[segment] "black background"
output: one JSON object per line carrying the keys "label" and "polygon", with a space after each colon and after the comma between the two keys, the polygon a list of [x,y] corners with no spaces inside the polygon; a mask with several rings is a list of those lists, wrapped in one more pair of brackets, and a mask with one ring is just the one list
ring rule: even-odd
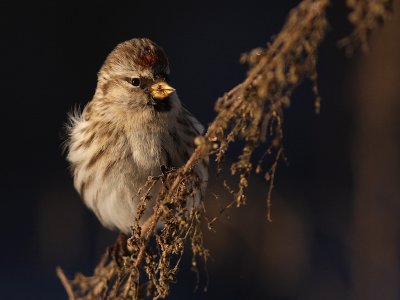
{"label": "black background", "polygon": [[[171,80],[185,105],[206,125],[214,118],[213,103],[218,97],[245,78],[246,66],[239,64],[239,54],[263,45],[280,30],[289,11],[298,1],[249,1],[238,2],[227,1],[159,2],[142,1],[75,3],[69,1],[1,4],[2,49],[1,64],[1,87],[2,192],[0,294],[2,299],[62,299],[67,297],[55,274],[55,265],[61,265],[70,277],[77,270],[89,275],[105,246],[114,240],[115,235],[102,228],[93,215],[83,205],[74,189],[61,146],[68,112],[76,105],[85,105],[92,97],[96,84],[96,74],[106,56],[117,43],[135,37],[148,37],[163,47],[168,54],[172,71]],[[330,28],[320,51],[318,82],[321,90],[322,106],[320,115],[314,114],[313,97],[310,91],[311,84],[307,82],[296,91],[291,107],[286,111],[285,144],[290,166],[280,165],[276,193],[289,194],[289,190],[297,192],[303,200],[294,204],[307,212],[307,223],[310,229],[310,263],[306,277],[292,294],[286,294],[267,283],[276,276],[273,270],[263,271],[255,256],[249,261],[242,256],[231,254],[237,251],[240,255],[240,240],[235,240],[227,249],[231,256],[214,255],[210,263],[210,281],[208,293],[194,292],[195,278],[186,262],[172,294],[174,299],[241,299],[245,298],[298,299],[299,290],[306,299],[307,290],[326,267],[334,270],[335,277],[345,289],[349,284],[349,271],[346,266],[347,253],[345,235],[351,209],[351,187],[350,137],[353,129],[352,103],[346,95],[346,83],[352,63],[336,45],[336,41],[351,30],[346,20],[346,9],[341,1],[329,8]],[[265,189],[261,183],[256,200],[260,211],[265,212]],[[244,215],[251,212],[245,207],[240,209]],[[276,211],[274,219],[281,218]],[[240,265],[240,272],[233,266]]]}

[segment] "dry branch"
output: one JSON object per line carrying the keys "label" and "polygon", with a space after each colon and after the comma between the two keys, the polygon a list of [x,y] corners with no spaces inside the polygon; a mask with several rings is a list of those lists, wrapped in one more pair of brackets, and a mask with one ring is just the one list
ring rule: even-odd
{"label": "dry branch", "polygon": [[351,11],[349,15],[349,20],[354,26],[353,32],[347,37],[339,41],[338,46],[346,48],[346,52],[350,55],[359,47],[366,53],[368,50],[368,38],[373,29],[381,25],[390,17],[393,9],[393,0],[346,0],[346,2]]}

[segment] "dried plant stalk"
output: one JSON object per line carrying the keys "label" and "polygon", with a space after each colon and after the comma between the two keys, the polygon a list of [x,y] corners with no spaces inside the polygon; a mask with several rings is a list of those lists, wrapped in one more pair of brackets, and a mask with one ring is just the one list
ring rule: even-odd
{"label": "dried plant stalk", "polygon": [[[249,64],[250,68],[245,80],[217,100],[215,107],[217,114],[204,136],[196,138],[197,147],[185,165],[178,169],[166,171],[165,177],[150,177],[140,192],[141,200],[135,222],[132,227],[132,234],[127,241],[124,237],[106,252],[97,267],[93,276],[87,277],[78,273],[70,282],[59,267],[57,273],[65,287],[70,299],[119,299],[164,298],[170,294],[170,283],[174,282],[184,250],[190,247],[193,256],[192,267],[197,270],[198,259],[207,261],[209,254],[203,243],[201,224],[204,220],[205,207],[202,200],[199,205],[187,206],[186,200],[195,197],[201,186],[196,166],[209,156],[213,156],[221,170],[229,145],[239,139],[245,142],[237,161],[230,165],[231,174],[238,176],[239,182],[236,190],[225,185],[235,198],[225,207],[240,206],[246,203],[245,191],[248,186],[248,178],[253,169],[257,173],[262,172],[263,161],[267,157],[272,157],[272,162],[268,170],[264,171],[264,176],[270,187],[267,196],[268,219],[270,220],[271,193],[279,159],[284,157],[283,142],[283,109],[288,106],[294,88],[307,78],[314,82],[313,90],[316,97],[315,109],[319,111],[319,97],[316,83],[317,77],[316,67],[317,49],[324,36],[327,26],[327,22],[325,14],[329,0],[303,0],[296,8],[291,11],[286,22],[281,31],[266,48],[257,48],[242,56],[241,61]],[[355,30],[348,42],[364,41],[364,28],[372,28],[371,18],[377,15],[375,4],[390,2],[382,0],[349,1],[348,5],[353,9]],[[140,227],[139,222],[149,202],[151,188],[161,181],[162,188],[156,198],[152,215],[145,228]],[[258,164],[253,164],[253,152],[260,145],[265,146],[265,154],[258,160]],[[163,226],[161,232],[155,229],[160,222]],[[360,9],[365,11],[361,18],[356,12]],[[211,229],[215,218],[207,224]]]}
{"label": "dried plant stalk", "polygon": [[364,52],[368,52],[368,38],[372,30],[381,25],[391,16],[393,9],[393,0],[346,0],[347,5],[351,10],[348,18],[355,28],[351,35],[339,41],[338,44],[341,47],[345,47],[347,54],[351,55],[356,48],[360,47]]}

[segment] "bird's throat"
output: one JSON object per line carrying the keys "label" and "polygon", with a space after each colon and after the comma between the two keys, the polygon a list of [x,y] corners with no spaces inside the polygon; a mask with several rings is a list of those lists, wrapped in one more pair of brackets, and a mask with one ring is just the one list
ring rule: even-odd
{"label": "bird's throat", "polygon": [[165,99],[161,100],[155,100],[156,105],[153,105],[154,110],[156,110],[158,112],[167,112],[171,110],[172,106],[171,107],[171,102],[170,97],[166,97]]}

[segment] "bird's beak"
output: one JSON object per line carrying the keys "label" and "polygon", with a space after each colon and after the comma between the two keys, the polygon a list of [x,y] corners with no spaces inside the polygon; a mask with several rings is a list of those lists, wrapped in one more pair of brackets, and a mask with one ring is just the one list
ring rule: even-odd
{"label": "bird's beak", "polygon": [[175,89],[168,85],[166,82],[162,81],[154,84],[150,87],[150,91],[153,98],[158,100],[162,100],[166,98],[172,93],[176,90]]}

